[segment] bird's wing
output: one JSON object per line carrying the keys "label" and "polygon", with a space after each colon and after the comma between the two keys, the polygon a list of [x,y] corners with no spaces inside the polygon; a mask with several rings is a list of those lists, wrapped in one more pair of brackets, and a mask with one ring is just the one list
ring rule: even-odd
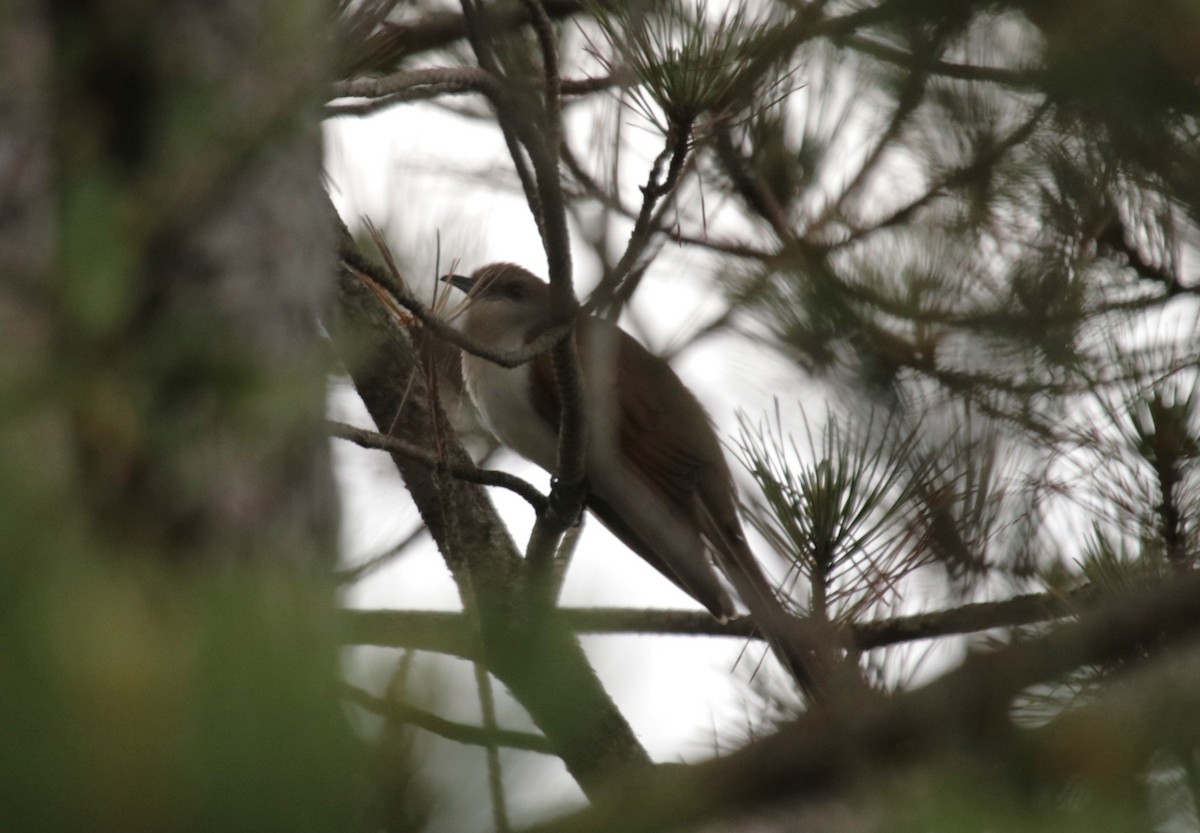
{"label": "bird's wing", "polygon": [[[734,487],[716,435],[701,404],[667,365],[614,325],[595,318],[580,321],[580,361],[587,385],[589,418],[600,415],[589,427],[588,477],[590,493],[587,506],[619,539],[722,620],[737,613],[706,555],[704,539],[713,547],[723,568],[779,658],[805,690],[814,691],[814,665],[823,662],[820,642],[784,609],[746,541],[736,509]],[[534,409],[558,429],[559,406],[550,358],[542,356],[531,369]]]}
{"label": "bird's wing", "polygon": [[[580,360],[585,378],[589,407],[588,508],[623,542],[721,619],[736,613],[706,554],[700,531],[698,482],[715,466],[728,478],[720,448],[703,409],[666,363],[651,354],[619,328],[596,318],[580,321]],[[557,427],[559,404],[550,361],[545,355],[534,362],[531,372],[532,401],[539,414]]]}
{"label": "bird's wing", "polygon": [[[617,429],[618,443],[625,456],[636,468],[641,476],[654,485],[659,493],[667,496],[674,510],[693,520],[698,519],[699,483],[710,476],[728,477],[723,455],[707,414],[699,402],[666,362],[650,353],[632,338],[614,327],[619,336],[618,376],[614,393],[619,397],[620,411]],[[639,382],[632,384],[628,377],[635,377]]]}

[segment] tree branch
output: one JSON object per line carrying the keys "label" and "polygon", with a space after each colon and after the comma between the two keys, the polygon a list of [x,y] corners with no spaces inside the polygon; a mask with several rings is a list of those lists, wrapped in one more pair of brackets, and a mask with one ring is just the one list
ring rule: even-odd
{"label": "tree branch", "polygon": [[554,754],[553,747],[544,736],[519,731],[468,725],[451,721],[430,712],[397,700],[379,698],[355,686],[343,685],[343,698],[371,712],[396,722],[415,726],[447,739],[466,744],[484,746],[493,745],[546,754]]}
{"label": "tree branch", "polygon": [[[516,89],[503,89],[493,101],[515,165],[521,173],[524,157],[512,137],[519,139],[534,173],[534,196],[523,174],[526,195],[541,234],[554,306],[559,319],[572,325],[579,306],[573,290],[570,238],[565,203],[558,167],[558,150],[561,143],[561,82],[558,70],[557,48],[550,19],[541,0],[521,0],[529,14],[541,49],[544,90],[540,109]],[[584,461],[586,450],[586,420],[583,385],[574,339],[562,337],[551,350],[560,407],[557,464],[546,511],[540,513],[526,549],[526,563],[534,585],[550,585],[550,566],[560,537],[581,513],[584,496]],[[482,67],[491,69],[495,58],[482,38],[481,11],[469,0],[463,0],[463,10],[473,48]]]}
{"label": "tree branch", "polygon": [[[338,73],[342,77],[391,71],[405,59],[414,55],[444,48],[468,37],[468,24],[464,15],[448,12],[432,12],[411,23],[386,23],[364,40],[345,44],[341,50]],[[498,2],[480,11],[481,24],[495,36],[507,33],[529,22],[528,10],[521,2]],[[583,11],[583,4],[575,0],[547,0],[545,7],[547,15],[554,19],[568,17]]]}
{"label": "tree branch", "polygon": [[444,472],[454,477],[477,484],[505,488],[526,500],[536,512],[544,511],[547,499],[530,483],[509,473],[490,469],[483,469],[473,465],[451,462],[423,448],[396,438],[333,420],[326,420],[331,436],[346,440],[364,448],[381,450],[400,455],[419,463],[435,471]]}
{"label": "tree branch", "polygon": [[839,39],[837,43],[884,61],[919,72],[958,80],[995,83],[1021,90],[1036,89],[1043,83],[1043,73],[1033,71],[955,63],[936,59],[925,58],[862,36],[850,36]]}
{"label": "tree branch", "polygon": [[470,628],[464,616],[458,612],[398,610],[358,610],[349,609],[341,611],[338,625],[343,644],[362,645],[427,651],[467,659],[477,659]]}
{"label": "tree branch", "polygon": [[[1077,614],[1097,600],[1096,591],[1089,586],[1072,590],[1023,595],[1000,601],[969,604],[949,609],[854,624],[849,627],[852,644],[863,651],[920,640],[1047,622]],[[604,608],[559,608],[554,617],[568,630],[583,634],[630,634],[761,638],[750,617],[740,617],[723,624],[704,611]],[[428,611],[344,611],[342,615],[346,643],[426,650],[468,658],[472,655],[466,636],[466,624],[460,614]]]}
{"label": "tree branch", "polygon": [[910,219],[918,210],[949,189],[966,182],[997,163],[1010,150],[1028,140],[1051,106],[1048,100],[1037,106],[1026,120],[1006,136],[967,164],[948,172],[918,197],[881,220],[867,227],[853,228],[846,238],[830,246],[831,250],[842,248],[879,231],[893,227]]}
{"label": "tree branch", "polygon": [[658,224],[654,220],[654,208],[660,199],[672,193],[678,184],[688,153],[688,127],[678,126],[674,134],[667,136],[664,147],[653,163],[645,185],[641,187],[643,199],[624,252],[610,274],[605,276],[585,306],[585,310],[603,310],[617,298],[627,300],[631,293],[628,289],[622,292],[622,285],[634,270],[637,263]]}
{"label": "tree branch", "polygon": [[369,115],[397,104],[456,94],[479,93],[491,98],[498,94],[498,84],[495,78],[485,71],[469,67],[452,67],[402,71],[380,78],[360,78],[334,84],[334,98],[367,98],[366,102],[330,104],[324,108],[324,116],[328,118]]}
{"label": "tree branch", "polygon": [[378,98],[408,91],[421,87],[450,85],[466,91],[484,92],[490,96],[497,94],[500,85],[491,73],[477,67],[437,67],[412,70],[405,70],[381,77],[366,77],[335,83],[332,90],[336,98]]}
{"label": "tree branch", "polygon": [[[618,195],[609,193],[584,169],[568,144],[564,143],[561,149],[562,159],[568,170],[581,187],[576,196],[587,195],[626,218],[636,222],[639,215],[621,201]],[[658,222],[653,224],[651,231],[662,235],[675,242],[691,245],[740,258],[762,260],[774,257],[772,253],[740,241],[728,241],[704,239],[677,231]],[[590,300],[584,307],[591,310],[597,305]]]}
{"label": "tree branch", "polygon": [[344,585],[356,582],[402,554],[417,541],[421,539],[428,531],[424,525],[419,525],[396,544],[379,554],[366,558],[359,563],[341,568],[335,574],[338,585]]}
{"label": "tree branch", "polygon": [[[335,98],[364,98],[372,100],[359,103],[326,105],[325,117],[368,115],[396,104],[464,93],[479,93],[494,101],[501,89],[496,78],[486,71],[475,67],[446,67],[401,71],[381,78],[369,77],[358,78],[334,84],[333,94]],[[615,74],[595,78],[565,79],[560,83],[562,95],[584,96],[602,90],[620,82]]]}
{"label": "tree branch", "polygon": [[1050,621],[1078,613],[1080,609],[1095,600],[1097,594],[1094,588],[1087,586],[1072,590],[1020,595],[1006,600],[968,604],[956,608],[862,623],[853,627],[854,643],[859,649],[866,650],[912,641]]}
{"label": "tree branch", "polygon": [[1075,669],[1129,656],[1153,640],[1158,647],[1195,637],[1200,628],[1200,574],[1190,573],[1184,578],[1141,588],[1140,592],[1116,596],[1076,623],[1063,625],[1046,635],[994,651],[971,654],[960,666],[924,687],[890,697],[867,700],[804,717],[730,755],[686,768],[656,771],[614,785],[592,807],[530,830],[584,833],[619,830],[623,833],[646,833],[717,820],[784,801],[793,802],[846,791],[866,775],[910,763],[984,733],[1015,731],[1008,714],[1013,698],[1027,687],[1056,680]]}

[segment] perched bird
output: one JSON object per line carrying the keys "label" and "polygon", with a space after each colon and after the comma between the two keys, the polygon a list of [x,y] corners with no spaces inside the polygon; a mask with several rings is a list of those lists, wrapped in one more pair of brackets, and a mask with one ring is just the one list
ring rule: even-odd
{"label": "perched bird", "polygon": [[[668,365],[611,322],[592,316],[580,316],[575,329],[584,386],[587,429],[585,464],[588,509],[626,545],[724,622],[738,613],[713,567],[711,552],[781,659],[803,685],[807,676],[808,653],[796,638],[795,621],[782,607],[748,545],[737,513],[735,486],[715,432],[704,408]],[[515,368],[506,368],[464,351],[463,374],[466,388],[485,424],[501,442],[553,474],[557,465],[559,404],[550,356],[543,355]],[[470,302],[464,315],[463,333],[484,345],[508,350],[521,348],[556,323],[549,285],[518,265],[498,263],[481,267],[470,276],[446,275],[441,279],[468,294]]]}

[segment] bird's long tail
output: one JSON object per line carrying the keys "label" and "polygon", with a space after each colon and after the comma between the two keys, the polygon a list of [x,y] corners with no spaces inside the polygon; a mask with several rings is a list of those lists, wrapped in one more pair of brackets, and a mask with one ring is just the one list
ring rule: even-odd
{"label": "bird's long tail", "polygon": [[809,698],[816,701],[827,698],[834,683],[834,677],[844,671],[844,663],[839,656],[838,637],[831,626],[800,619],[786,610],[750,548],[738,522],[719,524],[709,515],[706,531],[717,553],[721,565],[773,652]]}

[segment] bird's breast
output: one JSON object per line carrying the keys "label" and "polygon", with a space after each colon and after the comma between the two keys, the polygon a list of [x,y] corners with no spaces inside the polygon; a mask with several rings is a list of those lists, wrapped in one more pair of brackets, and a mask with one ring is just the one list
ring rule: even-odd
{"label": "bird's breast", "polygon": [[554,471],[557,460],[557,433],[534,408],[530,396],[530,368],[528,364],[512,368],[506,368],[472,355],[464,354],[463,364],[464,380],[468,393],[475,405],[485,426],[503,443],[534,463],[549,471]]}

